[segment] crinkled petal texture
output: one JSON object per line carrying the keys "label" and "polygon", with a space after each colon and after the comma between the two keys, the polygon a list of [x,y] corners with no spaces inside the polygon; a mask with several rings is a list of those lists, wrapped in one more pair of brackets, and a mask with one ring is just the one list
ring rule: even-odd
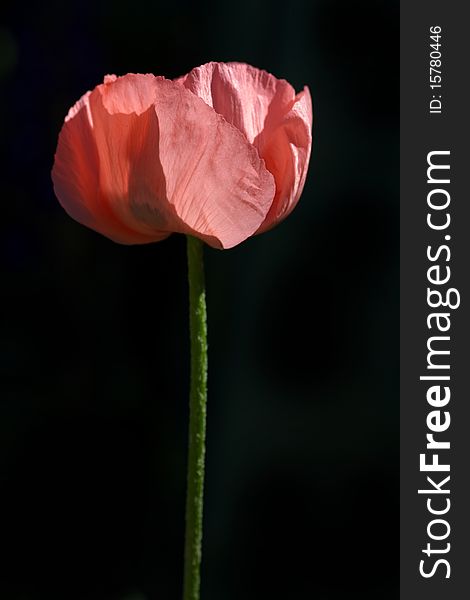
{"label": "crinkled petal texture", "polygon": [[248,141],[256,147],[268,170],[273,174],[276,185],[276,191],[271,207],[258,232],[267,230],[285,218],[293,209],[298,201],[304,186],[312,145],[312,106],[310,94],[307,86],[298,95],[287,81],[278,79],[267,72],[242,63],[221,63],[211,62],[195,69],[177,81],[203,100],[245,135]]}
{"label": "crinkled petal texture", "polygon": [[63,207],[74,219],[119,243],[136,244],[161,240],[173,232],[187,233],[201,238],[213,247],[231,248],[259,230],[273,206],[273,199],[277,193],[272,171],[241,130],[196,95],[178,83],[150,75],[129,74],[123,77],[107,76],[104,83],[88,93],[70,110],[60,134],[52,175],[56,194]]}

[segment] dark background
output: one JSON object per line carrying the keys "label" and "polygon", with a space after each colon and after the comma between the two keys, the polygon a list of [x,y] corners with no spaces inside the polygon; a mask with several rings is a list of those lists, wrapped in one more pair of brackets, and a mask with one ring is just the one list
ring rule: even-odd
{"label": "dark background", "polygon": [[230,251],[206,250],[210,339],[210,392],[203,579],[203,600],[398,598],[398,10],[397,1],[300,0],[292,4],[263,1],[214,2],[97,1],[5,3],[0,34],[2,209],[1,229],[2,291],[0,363],[2,382],[0,425],[0,598],[7,600],[175,600],[181,593],[188,379],[187,302],[185,239],[176,235],[159,244],[131,247],[117,245],[70,220],[53,196],[50,174],[58,132],[69,107],[107,73],[150,72],[174,78],[207,61],[243,60],[289,80],[299,90],[309,84],[314,102],[314,146],[305,192],[296,210],[281,226]]}

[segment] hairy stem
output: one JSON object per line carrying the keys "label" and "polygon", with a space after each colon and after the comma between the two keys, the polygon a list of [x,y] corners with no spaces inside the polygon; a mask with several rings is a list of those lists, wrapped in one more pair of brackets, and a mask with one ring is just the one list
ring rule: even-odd
{"label": "hairy stem", "polygon": [[189,440],[187,474],[186,520],[183,600],[200,600],[200,571],[202,551],[203,504],[205,457],[207,387],[207,323],[203,255],[203,242],[191,236],[187,236],[187,246],[190,310],[191,381],[190,390]]}

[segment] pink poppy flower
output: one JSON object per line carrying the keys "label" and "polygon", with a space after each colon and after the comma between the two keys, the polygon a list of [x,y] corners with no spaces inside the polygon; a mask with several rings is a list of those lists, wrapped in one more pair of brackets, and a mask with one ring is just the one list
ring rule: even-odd
{"label": "pink poppy flower", "polygon": [[81,223],[120,243],[135,244],[159,241],[176,232],[193,235],[218,248],[231,248],[252,235],[269,229],[288,215],[296,205],[304,185],[311,149],[312,108],[308,88],[297,94],[287,82],[248,65],[237,63],[207,63],[175,81],[151,75],[129,74],[122,77],[106,76],[103,83],[84,95],[70,110],[60,133],[52,174],[55,193],[67,213]]}

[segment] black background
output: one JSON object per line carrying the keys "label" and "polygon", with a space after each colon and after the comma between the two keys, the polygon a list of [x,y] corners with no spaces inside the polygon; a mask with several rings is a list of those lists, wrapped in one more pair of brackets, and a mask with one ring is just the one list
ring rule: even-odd
{"label": "black background", "polygon": [[53,196],[50,174],[58,133],[68,108],[107,73],[149,72],[174,78],[207,61],[243,60],[289,80],[299,90],[309,84],[314,103],[314,146],[306,189],[295,212],[278,228],[228,251],[206,250],[210,346],[210,391],[203,585],[204,600],[398,598],[398,72],[399,14],[397,1],[299,1],[291,4],[263,1],[216,2],[97,1],[5,3],[0,39],[2,207],[1,244],[3,306],[0,335],[1,405],[0,597],[9,600],[174,600],[181,595],[188,377],[187,304],[185,239],[176,235],[159,244],[131,247],[117,245],[70,220]]}

